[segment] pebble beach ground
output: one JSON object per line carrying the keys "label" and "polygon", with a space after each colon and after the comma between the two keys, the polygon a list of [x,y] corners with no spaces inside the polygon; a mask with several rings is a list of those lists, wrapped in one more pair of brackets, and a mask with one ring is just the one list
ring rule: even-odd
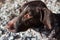
{"label": "pebble beach ground", "polygon": [[[49,39],[45,37],[43,33],[44,38],[41,37],[40,34],[32,29],[28,29],[28,30],[24,32],[14,33],[7,31],[6,31],[4,27],[7,23],[7,22],[11,20],[13,16],[14,16],[14,17],[19,15],[20,11],[19,13],[19,8],[25,3],[30,1],[32,0],[5,0],[3,4],[1,1],[0,6],[1,4],[0,9],[0,40],[42,40],[40,39],[44,40],[48,40]],[[58,0],[40,0],[43,1],[52,12],[57,14],[60,13],[60,1]],[[56,40],[54,37],[52,40]],[[33,1],[34,1],[35,0],[33,0]]]}

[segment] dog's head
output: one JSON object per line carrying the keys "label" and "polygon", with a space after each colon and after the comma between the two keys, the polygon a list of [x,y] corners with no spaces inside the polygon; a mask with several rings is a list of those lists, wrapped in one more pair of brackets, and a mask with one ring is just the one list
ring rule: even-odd
{"label": "dog's head", "polygon": [[[25,31],[29,28],[33,28],[40,27],[42,23],[44,16],[45,13],[48,13],[50,12],[46,6],[42,1],[31,1],[33,2],[29,2],[23,5],[20,10],[21,10],[21,11],[20,15],[15,18],[9,22],[8,23],[6,27],[7,28],[9,28],[7,29],[13,32],[15,31],[16,32]],[[47,12],[47,11],[48,11],[49,12]]]}

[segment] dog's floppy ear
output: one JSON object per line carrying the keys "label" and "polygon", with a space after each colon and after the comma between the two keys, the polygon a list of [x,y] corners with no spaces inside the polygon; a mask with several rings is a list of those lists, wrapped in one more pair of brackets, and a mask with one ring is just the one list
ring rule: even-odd
{"label": "dog's floppy ear", "polygon": [[50,19],[50,17],[52,13],[49,9],[45,8],[42,9],[44,13],[44,19],[42,20]]}
{"label": "dog's floppy ear", "polygon": [[41,9],[44,11],[44,15],[41,16],[45,16],[43,18],[43,22],[42,20],[43,24],[47,27],[45,28],[52,29],[51,22],[51,16],[52,12],[48,9],[46,8]]}

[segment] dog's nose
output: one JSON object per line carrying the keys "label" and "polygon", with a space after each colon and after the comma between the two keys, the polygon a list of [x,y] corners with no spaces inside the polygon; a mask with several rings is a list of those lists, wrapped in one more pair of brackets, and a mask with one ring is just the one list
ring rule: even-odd
{"label": "dog's nose", "polygon": [[17,18],[15,18],[13,19],[7,23],[8,24],[4,27],[7,29],[12,32],[14,29],[15,31],[15,27],[14,26],[16,22]]}
{"label": "dog's nose", "polygon": [[6,28],[9,29],[11,29],[11,31],[14,27],[14,22],[13,21],[9,21]]}

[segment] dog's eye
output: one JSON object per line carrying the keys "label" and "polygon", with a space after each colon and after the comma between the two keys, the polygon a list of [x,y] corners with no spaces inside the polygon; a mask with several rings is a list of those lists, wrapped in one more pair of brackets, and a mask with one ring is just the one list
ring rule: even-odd
{"label": "dog's eye", "polygon": [[24,15],[22,19],[23,20],[27,20],[33,17],[32,16],[30,13],[28,13]]}
{"label": "dog's eye", "polygon": [[30,18],[30,16],[31,15],[28,14],[24,15],[24,18]]}

